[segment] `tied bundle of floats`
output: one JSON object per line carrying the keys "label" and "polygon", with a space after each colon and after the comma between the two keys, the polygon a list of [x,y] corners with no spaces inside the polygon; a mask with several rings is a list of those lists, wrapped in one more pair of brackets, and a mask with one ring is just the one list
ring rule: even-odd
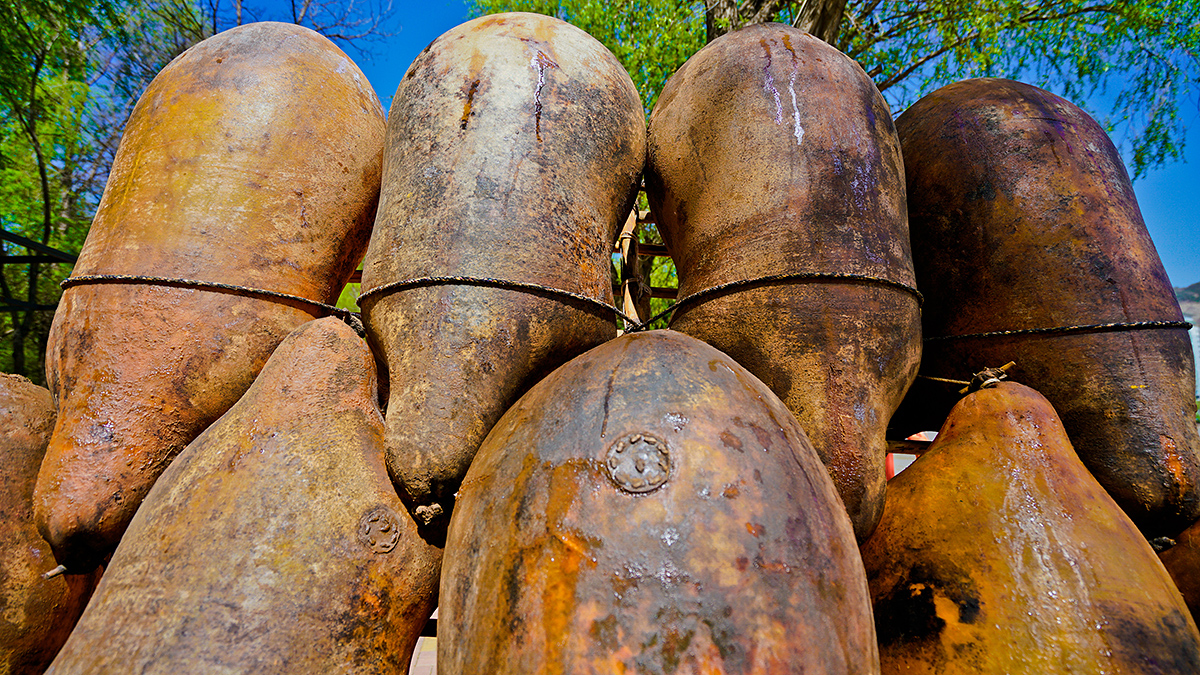
{"label": "tied bundle of floats", "polygon": [[[1184,323],[1112,142],[1076,105],[1029,85],[994,78],[961,82],[931,93],[896,120],[861,67],[823,42],[785,25],[751,25],[706,45],[669,80],[647,124],[636,89],[614,56],[584,32],[554,18],[516,13],[473,19],[438,38],[406,71],[387,118],[363,73],[326,38],[292,24],[254,23],[208,38],[165,67],[132,112],[97,215],[56,314],[47,351],[47,391],[14,376],[2,377],[6,578],[0,661],[11,672],[405,672],[430,613],[439,605],[438,670],[447,673],[1200,673],[1200,637],[1189,608],[1200,608],[1200,439],[1189,417],[1195,372]],[[681,297],[668,330],[617,332],[610,255],[644,178],[645,192],[678,270]],[[888,441],[938,428],[937,441],[895,481],[886,481]],[[362,261],[361,322],[331,305]]]}

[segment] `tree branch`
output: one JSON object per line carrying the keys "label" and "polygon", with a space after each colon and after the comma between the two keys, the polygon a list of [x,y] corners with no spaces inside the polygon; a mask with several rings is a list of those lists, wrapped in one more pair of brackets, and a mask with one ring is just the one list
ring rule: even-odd
{"label": "tree branch", "polygon": [[976,39],[979,35],[978,31],[949,44],[944,46],[940,49],[921,58],[914,62],[907,68],[895,75],[886,79],[881,83],[877,83],[877,89],[881,92],[912,74],[915,71],[927,63],[939,57],[946,52],[956,48],[969,41]]}

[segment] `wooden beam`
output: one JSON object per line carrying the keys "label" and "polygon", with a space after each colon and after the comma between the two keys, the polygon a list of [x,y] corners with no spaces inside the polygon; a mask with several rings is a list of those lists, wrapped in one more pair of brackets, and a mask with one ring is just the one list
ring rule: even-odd
{"label": "wooden beam", "polygon": [[920,441],[904,439],[899,440],[887,439],[887,452],[910,454],[919,456],[925,452],[932,443],[931,441]]}
{"label": "wooden beam", "polygon": [[639,254],[645,256],[672,257],[664,245],[640,243],[639,246]]}
{"label": "wooden beam", "polygon": [[0,239],[6,240],[24,247],[30,250],[39,252],[63,262],[73,264],[77,261],[77,254],[73,254],[55,249],[30,239],[0,229]]}
{"label": "wooden beam", "polygon": [[29,255],[11,256],[5,255],[0,257],[0,265],[7,264],[51,263],[66,264],[61,260],[50,256],[42,255]]}
{"label": "wooden beam", "polygon": [[57,309],[57,305],[33,304],[9,298],[0,298],[0,302],[10,303],[12,304],[0,305],[0,313],[6,312],[29,311],[51,311]]}

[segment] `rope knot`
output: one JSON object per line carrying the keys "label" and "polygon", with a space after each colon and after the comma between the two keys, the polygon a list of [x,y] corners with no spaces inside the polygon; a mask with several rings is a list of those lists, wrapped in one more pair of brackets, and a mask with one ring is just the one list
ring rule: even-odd
{"label": "rope knot", "polygon": [[1004,380],[1008,378],[1007,371],[1015,365],[1015,362],[1010,362],[998,368],[986,368],[974,374],[970,382],[966,388],[960,391],[960,394],[972,393],[981,389],[990,388],[994,387]]}

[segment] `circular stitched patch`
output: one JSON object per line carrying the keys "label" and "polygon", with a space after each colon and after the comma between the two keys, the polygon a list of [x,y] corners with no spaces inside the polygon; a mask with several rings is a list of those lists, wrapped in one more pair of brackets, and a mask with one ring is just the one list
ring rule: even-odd
{"label": "circular stitched patch", "polygon": [[399,537],[399,518],[390,508],[380,505],[369,511],[360,519],[357,532],[359,540],[376,554],[389,553],[397,544]]}
{"label": "circular stitched patch", "polygon": [[646,493],[656,489],[667,482],[671,468],[669,452],[665,441],[655,436],[644,433],[636,433],[627,436],[615,442],[607,452],[606,464],[610,478],[622,490],[633,493]]}

